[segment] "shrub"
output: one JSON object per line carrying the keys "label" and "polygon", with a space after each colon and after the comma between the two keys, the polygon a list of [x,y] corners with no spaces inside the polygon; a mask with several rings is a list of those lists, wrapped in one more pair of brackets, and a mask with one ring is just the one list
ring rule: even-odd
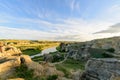
{"label": "shrub", "polygon": [[114,53],[115,49],[114,48],[110,48],[105,51],[107,51],[113,53]]}
{"label": "shrub", "polygon": [[47,80],[57,80],[58,76],[59,75],[50,75],[52,76],[48,76]]}
{"label": "shrub", "polygon": [[56,50],[60,52],[61,50],[59,45],[57,48],[56,46]]}
{"label": "shrub", "polygon": [[15,68],[16,73],[16,77],[23,78],[26,80],[33,80],[34,79],[33,74],[33,70],[28,69],[28,67],[24,64],[23,64],[20,66]]}
{"label": "shrub", "polygon": [[103,53],[102,54],[104,58],[112,58],[113,56],[109,54]]}

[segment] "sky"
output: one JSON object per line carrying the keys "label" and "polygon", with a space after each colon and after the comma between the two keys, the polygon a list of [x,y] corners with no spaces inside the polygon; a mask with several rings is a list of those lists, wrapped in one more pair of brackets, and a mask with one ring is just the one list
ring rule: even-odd
{"label": "sky", "polygon": [[69,41],[86,41],[94,39],[111,37],[120,35],[120,0],[0,0],[0,39],[21,39],[40,40],[55,40],[62,41],[60,40]]}

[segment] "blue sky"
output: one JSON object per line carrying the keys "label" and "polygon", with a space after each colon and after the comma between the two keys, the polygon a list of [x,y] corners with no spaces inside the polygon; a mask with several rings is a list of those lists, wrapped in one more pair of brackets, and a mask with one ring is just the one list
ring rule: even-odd
{"label": "blue sky", "polygon": [[[31,39],[36,40],[34,39],[45,40],[65,40],[84,41],[99,38],[109,37],[113,36],[117,36],[120,35],[118,28],[119,29],[120,29],[119,25],[120,17],[120,0],[0,0],[0,39]],[[113,27],[117,25],[117,28]]]}

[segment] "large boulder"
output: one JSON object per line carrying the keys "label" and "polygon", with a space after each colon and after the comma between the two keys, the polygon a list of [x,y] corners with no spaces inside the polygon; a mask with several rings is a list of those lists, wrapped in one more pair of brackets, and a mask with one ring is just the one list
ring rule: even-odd
{"label": "large boulder", "polygon": [[14,68],[18,66],[20,66],[20,57],[16,57],[14,58],[6,59],[2,60],[4,59],[0,60],[2,61],[0,64],[0,78],[3,80],[10,76],[14,73]]}
{"label": "large boulder", "polygon": [[30,64],[32,62],[31,58],[27,55],[23,55],[19,56],[9,56],[4,58],[0,58],[0,77],[2,80],[6,79],[5,80],[10,76],[14,76],[13,75],[15,72],[15,67],[17,67],[21,65],[22,64]]}
{"label": "large boulder", "polygon": [[84,71],[81,77],[81,80],[120,80],[120,60],[116,59],[110,59],[112,58],[108,59],[90,59],[87,63],[85,69],[85,73]]}
{"label": "large boulder", "polygon": [[44,54],[44,61],[47,62],[52,62],[53,60],[53,56],[50,54]]}

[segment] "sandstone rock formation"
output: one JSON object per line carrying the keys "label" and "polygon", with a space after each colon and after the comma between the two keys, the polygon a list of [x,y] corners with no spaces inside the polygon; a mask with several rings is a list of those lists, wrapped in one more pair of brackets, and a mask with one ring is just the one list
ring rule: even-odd
{"label": "sandstone rock formation", "polygon": [[28,63],[32,62],[31,58],[27,55],[23,55],[19,56],[10,56],[6,57],[5,55],[5,58],[1,58],[0,61],[0,78],[4,79],[3,80],[8,78],[6,77],[12,76],[15,72],[14,68],[15,70],[15,66],[16,67],[20,66],[22,63],[21,64],[21,59],[25,59],[25,62],[23,63]]}
{"label": "sandstone rock formation", "polygon": [[6,55],[6,57],[14,55],[20,55],[22,53],[19,48],[18,50],[16,47],[10,46],[0,46],[0,58],[3,57],[5,57]]}
{"label": "sandstone rock formation", "polygon": [[[30,56],[26,55],[12,55],[14,54],[18,53],[17,54],[20,52],[16,49],[18,48],[12,47],[14,49],[11,49],[15,51],[13,52],[15,53],[9,52],[10,55],[8,55],[8,52],[0,53],[2,56],[0,56],[0,79],[5,80],[9,78],[10,76],[14,76],[15,72],[15,68],[21,66],[23,64],[24,64],[29,68],[27,69],[32,69],[34,73],[34,75],[32,76],[38,77],[42,77],[42,76],[46,77],[50,75],[58,75],[60,77],[64,75],[63,73],[57,70],[56,69],[53,64],[48,63],[44,62],[46,63],[42,63],[40,64],[31,60]],[[5,55],[2,55],[3,54]]]}
{"label": "sandstone rock formation", "polygon": [[110,59],[112,58],[108,59],[92,59],[88,61],[85,68],[85,73],[84,71],[81,77],[81,80],[120,80],[120,60],[116,59]]}

